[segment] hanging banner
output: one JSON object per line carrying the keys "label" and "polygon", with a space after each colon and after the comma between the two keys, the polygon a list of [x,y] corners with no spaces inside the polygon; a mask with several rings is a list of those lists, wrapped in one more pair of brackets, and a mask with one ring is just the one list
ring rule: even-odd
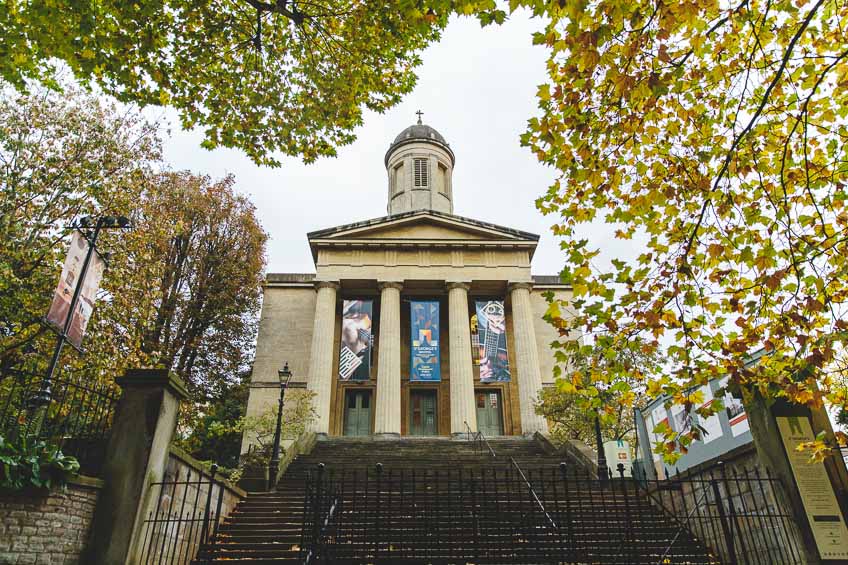
{"label": "hanging banner", "polygon": [[440,350],[439,341],[440,337],[439,322],[439,303],[435,301],[410,301],[411,335],[411,362],[410,381],[429,382],[440,382]]}
{"label": "hanging banner", "polygon": [[[750,430],[748,417],[741,399],[736,398],[727,391],[723,399],[732,434],[734,438]],[[719,387],[726,387],[729,379],[726,377],[719,382]]]}
{"label": "hanging banner", "polygon": [[343,300],[343,307],[341,343],[339,363],[339,378],[343,380],[364,381],[370,379],[371,363],[371,353],[373,346],[372,321],[373,300]]}
{"label": "hanging banner", "polygon": [[476,327],[477,333],[476,341],[472,335],[472,341],[477,343],[478,353],[480,381],[484,383],[495,382],[510,382],[510,372],[507,351],[505,316],[503,301],[475,301],[477,321]]}
{"label": "hanging banner", "polygon": [[84,281],[79,281],[84,262],[90,245],[81,232],[75,231],[70,246],[50,308],[45,321],[60,332],[64,332],[73,295],[78,284],[82,285],[75,309],[67,329],[66,339],[77,349],[81,348],[83,337],[94,307],[96,297],[106,264],[97,252],[92,254]]}

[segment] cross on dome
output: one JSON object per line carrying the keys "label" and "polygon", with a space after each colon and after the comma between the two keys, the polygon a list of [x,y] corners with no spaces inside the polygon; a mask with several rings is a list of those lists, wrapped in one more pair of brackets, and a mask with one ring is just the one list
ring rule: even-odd
{"label": "cross on dome", "polygon": [[415,112],[418,117],[417,124],[420,125],[422,124],[422,120],[421,115],[422,117],[423,113],[421,110],[417,110],[419,111]]}

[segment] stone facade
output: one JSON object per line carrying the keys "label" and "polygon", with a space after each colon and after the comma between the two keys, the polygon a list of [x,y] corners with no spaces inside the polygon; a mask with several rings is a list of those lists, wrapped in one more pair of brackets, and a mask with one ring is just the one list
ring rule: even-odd
{"label": "stone facade", "polygon": [[95,479],[79,478],[65,487],[42,492],[32,491],[21,493],[0,493],[0,565],[31,564],[84,564],[82,554],[87,541],[101,482]]}
{"label": "stone facade", "polygon": [[[370,434],[397,436],[412,435],[413,403],[426,395],[435,402],[435,426],[426,433],[433,435],[455,435],[477,429],[477,413],[490,402],[498,404],[499,433],[514,435],[547,431],[547,422],[535,413],[534,405],[543,386],[552,384],[555,359],[549,344],[561,336],[542,319],[547,307],[546,292],[568,301],[572,290],[555,276],[533,276],[530,265],[540,236],[453,214],[452,174],[455,157],[440,133],[420,123],[401,132],[385,156],[389,182],[388,216],[307,233],[316,274],[268,274],[247,412],[251,417],[275,408],[279,392],[277,372],[287,361],[293,373],[293,388],[304,387],[313,392],[317,419],[314,432],[335,436],[346,433],[345,418],[353,396],[365,395],[369,400]],[[510,381],[481,382],[478,368],[472,362],[469,323],[478,300],[503,302]],[[373,302],[371,368],[369,378],[358,382],[338,378],[344,300],[368,300]],[[439,306],[441,379],[437,382],[410,381],[410,301],[437,301]],[[242,450],[246,452],[254,438],[244,437]]]}

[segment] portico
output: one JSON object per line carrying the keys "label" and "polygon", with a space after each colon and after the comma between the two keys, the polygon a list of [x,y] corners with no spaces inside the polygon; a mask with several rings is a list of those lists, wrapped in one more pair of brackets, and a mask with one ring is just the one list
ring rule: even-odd
{"label": "portico", "polygon": [[267,409],[277,366],[287,359],[299,386],[314,394],[315,432],[330,435],[370,435],[381,437],[420,435],[454,436],[482,429],[486,435],[516,435],[548,430],[546,421],[535,413],[534,405],[544,385],[553,381],[553,354],[548,344],[559,336],[542,318],[547,306],[545,291],[565,298],[571,291],[556,278],[531,275],[531,262],[538,240],[537,235],[452,214],[453,151],[434,129],[419,123],[402,132],[388,150],[386,160],[389,182],[389,216],[307,233],[316,274],[268,274],[247,414],[258,414]]}

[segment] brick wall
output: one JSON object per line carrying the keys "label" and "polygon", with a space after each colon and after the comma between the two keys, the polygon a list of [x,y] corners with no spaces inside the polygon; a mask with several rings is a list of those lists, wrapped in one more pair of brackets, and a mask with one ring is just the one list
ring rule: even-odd
{"label": "brick wall", "polygon": [[35,564],[82,564],[81,555],[87,540],[90,526],[101,484],[99,480],[80,477],[65,487],[42,492],[36,491],[21,493],[0,493],[0,565]]}

